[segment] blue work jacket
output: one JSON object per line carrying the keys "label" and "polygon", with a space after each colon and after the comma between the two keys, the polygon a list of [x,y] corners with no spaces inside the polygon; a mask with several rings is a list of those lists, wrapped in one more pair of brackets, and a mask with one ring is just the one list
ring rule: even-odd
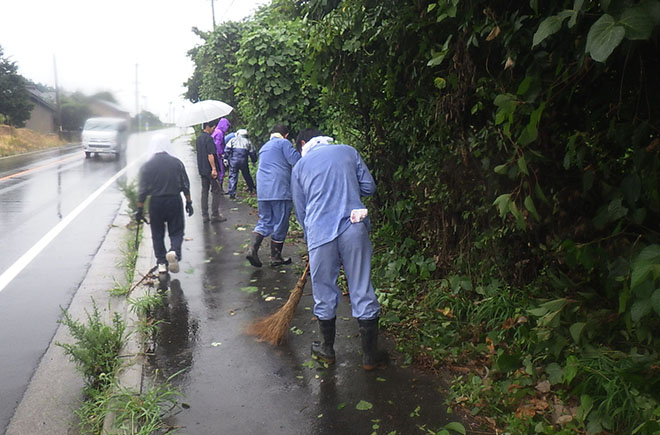
{"label": "blue work jacket", "polygon": [[[291,185],[295,210],[298,221],[302,224],[309,251],[335,239],[350,227],[351,210],[365,208],[360,197],[374,194],[376,187],[375,182],[362,158],[352,146],[324,144],[313,148],[300,159],[293,169]],[[369,227],[369,220],[364,223]]]}
{"label": "blue work jacket", "polygon": [[274,200],[292,200],[291,185],[291,171],[300,158],[300,154],[287,139],[276,138],[272,138],[259,149],[258,168],[256,176],[257,180],[257,198],[259,201]]}

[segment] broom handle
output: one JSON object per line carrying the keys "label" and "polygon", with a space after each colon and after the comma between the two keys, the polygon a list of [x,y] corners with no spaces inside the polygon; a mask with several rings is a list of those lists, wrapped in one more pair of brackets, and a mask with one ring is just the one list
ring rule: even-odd
{"label": "broom handle", "polygon": [[302,277],[301,275],[301,280],[305,280],[306,282],[307,276],[309,273],[310,268],[310,264],[308,260],[306,266],[306,267],[304,271]]}

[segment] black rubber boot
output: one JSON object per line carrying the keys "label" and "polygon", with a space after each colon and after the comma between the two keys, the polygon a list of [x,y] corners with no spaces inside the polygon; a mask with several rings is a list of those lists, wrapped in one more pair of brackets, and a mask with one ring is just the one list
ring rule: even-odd
{"label": "black rubber boot", "polygon": [[291,258],[284,259],[281,254],[284,242],[276,242],[271,239],[271,261],[270,265],[275,266],[286,265],[291,264],[292,260]]}
{"label": "black rubber boot", "polygon": [[333,346],[334,346],[336,329],[336,317],[329,320],[319,320],[319,327],[323,342],[317,341],[312,341],[311,351],[313,355],[329,364],[333,364],[335,361],[335,352]]}
{"label": "black rubber boot", "polygon": [[363,352],[363,366],[364,370],[370,371],[386,365],[389,358],[387,352],[383,350],[379,350],[377,345],[378,331],[378,318],[368,320],[358,320],[360,334]]}
{"label": "black rubber boot", "polygon": [[251,245],[249,253],[246,257],[249,261],[254,267],[262,267],[262,263],[258,256],[258,251],[261,244],[264,238],[260,233],[254,232],[254,236],[252,245]]}

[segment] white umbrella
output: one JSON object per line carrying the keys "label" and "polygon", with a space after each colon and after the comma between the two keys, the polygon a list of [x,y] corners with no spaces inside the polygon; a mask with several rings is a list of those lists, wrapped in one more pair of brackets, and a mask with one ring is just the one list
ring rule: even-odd
{"label": "white umbrella", "polygon": [[177,126],[183,127],[187,127],[199,124],[223,117],[229,114],[233,109],[232,107],[222,101],[214,100],[204,100],[195,103],[184,109],[182,113],[177,120]]}

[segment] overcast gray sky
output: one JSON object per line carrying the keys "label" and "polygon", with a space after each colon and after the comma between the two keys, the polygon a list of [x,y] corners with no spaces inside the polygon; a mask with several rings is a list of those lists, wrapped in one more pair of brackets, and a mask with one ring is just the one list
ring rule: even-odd
{"label": "overcast gray sky", "polygon": [[[185,53],[190,49],[201,44],[202,40],[191,32],[193,26],[205,31],[211,30],[213,21],[211,0],[2,0],[0,16],[0,42],[5,56],[16,63],[20,74],[33,81],[54,86],[54,57],[60,87],[70,92],[79,90],[89,95],[102,91],[111,91],[124,108],[134,114],[136,106],[136,63],[138,82],[138,103],[141,110],[145,109],[168,121],[179,113],[185,103],[181,95],[185,90],[182,84],[192,75],[193,65]],[[253,13],[259,5],[269,4],[271,0],[214,0],[216,24],[228,20],[239,20]]]}

